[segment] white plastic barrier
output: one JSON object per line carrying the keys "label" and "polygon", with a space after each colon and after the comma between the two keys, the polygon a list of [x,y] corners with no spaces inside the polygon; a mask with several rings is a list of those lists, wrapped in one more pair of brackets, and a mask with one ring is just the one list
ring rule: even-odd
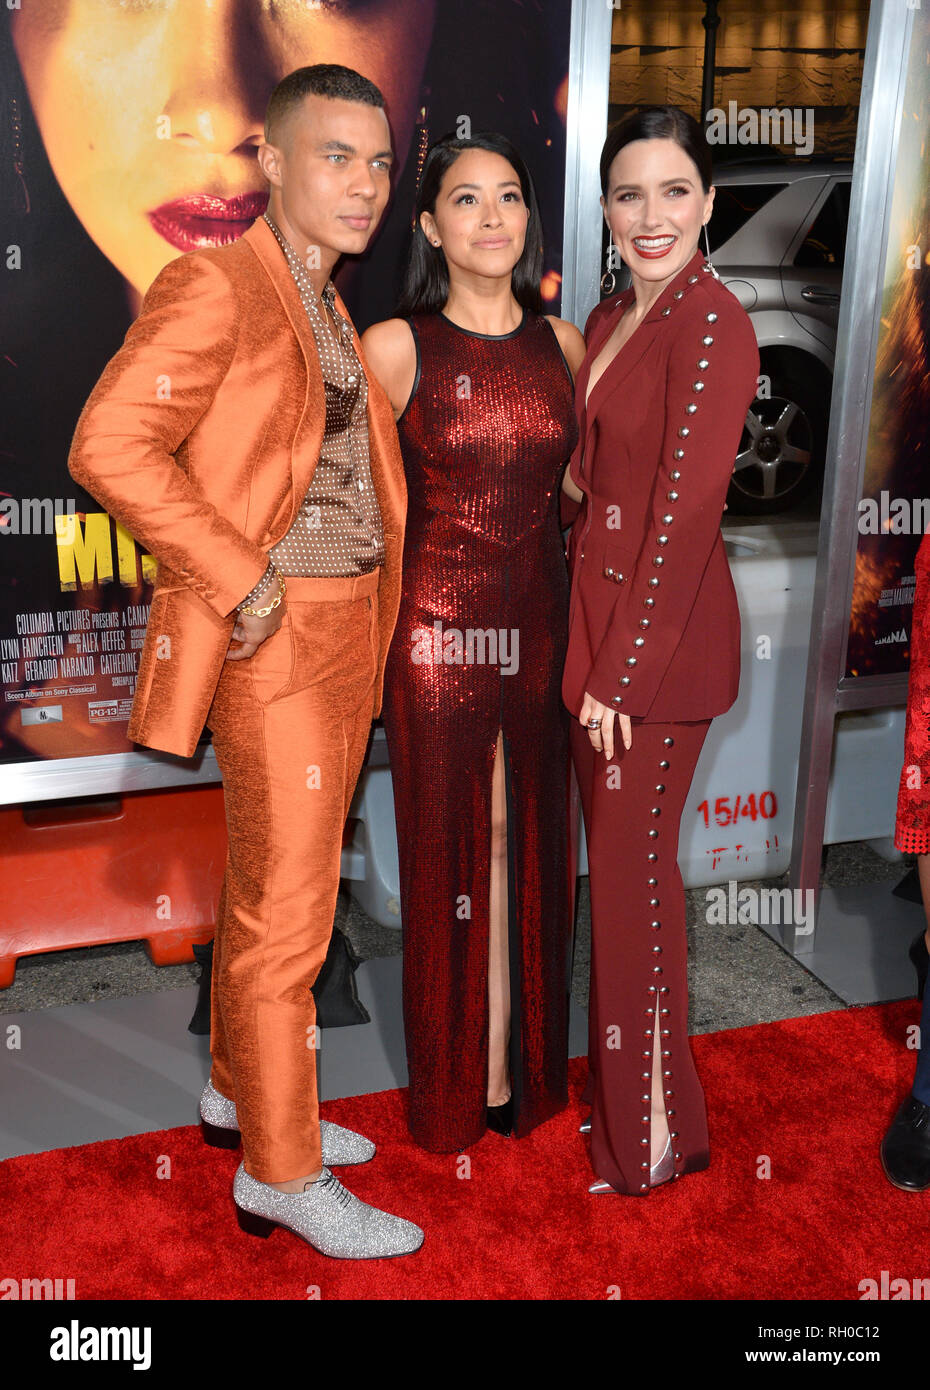
{"label": "white plastic barrier", "polygon": [[[812,606],[818,524],[813,522],[780,523],[728,529],[725,534],[741,614],[742,659],[739,697],[730,711],[714,720],[699,761],[680,825],[679,862],[686,887],[777,876],[789,868],[806,664]],[[882,852],[894,855],[890,845],[903,749],[904,710],[900,707],[838,717],[826,820],[825,843],[874,839]],[[358,819],[353,843],[343,851],[342,873],[363,909],[381,924],[400,926],[398,868],[391,782],[383,730],[377,730],[370,760],[363,773],[350,814]],[[578,873],[588,873],[583,831]]]}

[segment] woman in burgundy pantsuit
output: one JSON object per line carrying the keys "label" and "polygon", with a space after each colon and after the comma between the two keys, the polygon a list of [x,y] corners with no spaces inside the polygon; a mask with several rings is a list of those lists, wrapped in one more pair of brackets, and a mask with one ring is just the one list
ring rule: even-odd
{"label": "woman in burgundy pantsuit", "polygon": [[633,287],[595,307],[586,324],[587,353],[575,384],[581,437],[563,487],[582,505],[569,544],[571,580],[570,637],[562,692],[573,719],[572,748],[585,817],[592,907],[592,951],[588,1086],[594,1190],[644,1194],[663,1180],[708,1166],[709,1152],[705,1103],[689,1047],[684,893],[676,860],[680,817],[710,720],[733,704],[739,683],[739,613],[719,525],[746,412],[756,392],[759,357],[751,322],[734,295],[717,280],[696,245],[713,203],[709,152],[698,123],[675,107],[633,113],[609,133],[601,157],[602,203],[613,241],[632,274]]}
{"label": "woman in burgundy pantsuit", "polygon": [[576,327],[540,313],[541,229],[530,177],[516,150],[499,135],[438,141],[425,161],[402,317],[373,326],[362,339],[366,357],[394,405],[409,490],[401,607],[385,673],[384,717],[394,785],[404,943],[403,999],[409,1082],[409,1128],[420,1146],[437,1151],[461,1149],[481,1138],[488,1127],[522,1136],[567,1105],[567,1032],[572,889],[568,857],[569,724],[559,691],[567,639],[568,579],[558,517],[561,474],[577,438],[572,377],[585,352]]}

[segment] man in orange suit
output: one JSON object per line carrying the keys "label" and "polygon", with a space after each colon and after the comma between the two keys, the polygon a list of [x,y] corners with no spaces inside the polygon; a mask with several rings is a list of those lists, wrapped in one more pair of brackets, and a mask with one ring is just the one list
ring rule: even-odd
{"label": "man in orange suit", "polygon": [[128,734],[148,746],[191,757],[206,722],[223,776],[229,848],[214,947],[210,1077],[200,1102],[206,1135],[233,1143],[241,1130],[244,1154],[232,1188],[241,1227],[263,1236],[279,1223],[331,1256],[365,1258],[413,1252],[423,1241],[418,1226],[359,1201],[332,1173],[330,1165],[365,1162],[375,1150],[368,1139],[318,1119],[313,983],[326,956],[338,891],[343,827],[381,697],[384,662],[398,612],[406,494],[392,410],[374,377],[368,378],[357,335],[329,276],[340,254],[363,252],[388,201],[393,148],[381,93],[368,79],[338,65],[318,65],[291,72],[270,97],[258,160],[271,188],[267,213],[230,245],[192,252],[168,263],[151,287],[121,349],[109,363],[81,414],[69,459],[70,473],[157,558],[158,569]]}

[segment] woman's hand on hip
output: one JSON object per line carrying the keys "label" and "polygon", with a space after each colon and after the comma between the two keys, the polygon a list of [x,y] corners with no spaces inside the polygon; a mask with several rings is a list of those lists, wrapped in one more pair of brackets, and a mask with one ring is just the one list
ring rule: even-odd
{"label": "woman's hand on hip", "polygon": [[[631,721],[629,716],[617,713],[612,707],[601,704],[586,690],[579,718],[581,725],[585,727],[595,751],[603,751],[607,760],[613,759],[614,751],[614,718],[619,721],[620,734],[625,748],[631,749]],[[587,727],[590,720],[601,721],[597,729]]]}

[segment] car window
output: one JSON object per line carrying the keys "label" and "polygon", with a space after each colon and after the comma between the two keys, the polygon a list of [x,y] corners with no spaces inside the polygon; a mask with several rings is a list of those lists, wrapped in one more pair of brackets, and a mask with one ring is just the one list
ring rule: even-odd
{"label": "car window", "polygon": [[796,267],[823,267],[830,266],[843,267],[849,210],[851,184],[844,180],[834,184],[827,198],[810,227],[793,260]]}
{"label": "car window", "polygon": [[788,184],[764,183],[756,185],[750,184],[717,185],[708,232],[716,247],[720,248],[745,225],[748,220],[777,194],[785,188]]}

